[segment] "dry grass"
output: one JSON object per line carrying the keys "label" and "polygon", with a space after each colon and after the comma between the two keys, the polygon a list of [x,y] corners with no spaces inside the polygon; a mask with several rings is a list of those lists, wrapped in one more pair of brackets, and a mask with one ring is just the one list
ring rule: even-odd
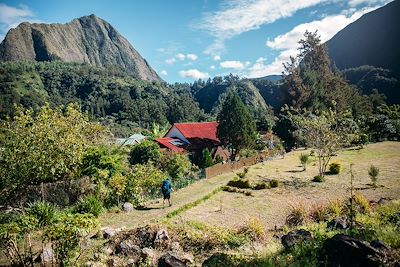
{"label": "dry grass", "polygon": [[[279,187],[265,190],[253,191],[254,197],[247,197],[242,194],[233,194],[225,192],[221,192],[204,203],[182,214],[180,218],[184,220],[192,219],[204,221],[213,225],[226,226],[237,225],[253,217],[260,218],[269,229],[284,225],[286,217],[289,213],[293,203],[303,203],[307,209],[311,210],[314,205],[327,205],[327,213],[330,218],[338,216],[343,208],[338,200],[344,200],[350,197],[349,187],[350,183],[349,167],[352,162],[355,176],[354,187],[368,199],[377,201],[382,197],[397,198],[400,194],[400,184],[398,178],[400,174],[400,142],[383,142],[372,144],[361,150],[348,150],[340,152],[337,157],[334,157],[333,162],[341,162],[342,168],[340,174],[326,176],[326,181],[322,183],[314,183],[310,181],[318,172],[315,161],[310,163],[306,171],[299,165],[298,158],[301,153],[308,153],[309,151],[301,150],[288,153],[284,158],[258,164],[249,168],[246,178],[253,183],[275,179],[280,183]],[[379,181],[382,187],[374,188],[369,183],[368,168],[372,163],[381,169]]]}

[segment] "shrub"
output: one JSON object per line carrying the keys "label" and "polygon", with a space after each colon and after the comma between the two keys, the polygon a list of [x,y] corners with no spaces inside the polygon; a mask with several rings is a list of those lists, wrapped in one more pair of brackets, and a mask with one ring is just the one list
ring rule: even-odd
{"label": "shrub", "polygon": [[278,187],[279,185],[279,181],[275,179],[271,179],[273,180],[269,181],[269,186],[272,188]]}
{"label": "shrub", "polygon": [[149,161],[152,161],[157,162],[161,156],[160,148],[158,144],[150,140],[145,140],[138,144],[134,146],[133,146],[130,152],[130,156],[129,161],[132,165],[139,164],[145,164]]}
{"label": "shrub", "polygon": [[235,179],[231,180],[230,180],[227,185],[232,187],[243,188],[241,189],[246,188],[252,188],[251,184],[250,184],[249,180]]}
{"label": "shrub", "polygon": [[371,207],[368,199],[363,195],[359,193],[357,193],[353,195],[353,202],[355,206],[356,211],[360,212],[361,213],[365,213],[371,211]]}
{"label": "shrub", "polygon": [[312,180],[314,182],[324,182],[325,180],[325,178],[323,176],[319,175],[315,176]]}
{"label": "shrub", "polygon": [[212,157],[210,152],[208,148],[204,149],[203,149],[202,153],[202,157],[199,168],[205,168],[209,167],[213,165]]}
{"label": "shrub", "polygon": [[309,162],[309,155],[307,154],[301,153],[299,157],[300,162],[303,167],[304,172],[306,170],[306,166]]}
{"label": "shrub", "polygon": [[325,221],[330,218],[329,217],[328,211],[326,207],[324,205],[318,204],[319,205],[314,205],[310,213],[310,217],[311,217],[313,221],[317,222],[321,222]]}
{"label": "shrub", "polygon": [[339,174],[341,170],[341,165],[340,163],[336,163],[334,162],[330,164],[329,167],[329,173],[332,174]]}
{"label": "shrub", "polygon": [[254,191],[255,190],[260,190],[269,188],[270,186],[268,183],[264,182],[260,182],[256,184],[253,186]]}
{"label": "shrub", "polygon": [[302,225],[305,221],[307,216],[307,213],[305,208],[304,205],[300,204],[297,205],[292,207],[292,209],[286,218],[286,224],[291,227],[296,226]]}
{"label": "shrub", "polygon": [[341,201],[337,200],[330,200],[326,208],[327,213],[330,218],[337,218],[341,216],[344,211],[343,203]]}
{"label": "shrub", "polygon": [[252,217],[254,218],[250,218],[250,219],[246,225],[239,230],[239,232],[245,234],[245,235],[250,237],[251,240],[263,240],[267,237],[266,236],[265,226],[260,219],[256,218]]}
{"label": "shrub", "polygon": [[371,165],[368,171],[368,173],[372,182],[374,187],[376,187],[376,183],[378,178],[379,172],[379,168],[374,166],[375,165]]}
{"label": "shrub", "polygon": [[246,174],[246,172],[240,172],[236,174],[238,175],[237,176],[242,179],[245,178]]}
{"label": "shrub", "polygon": [[113,193],[113,195],[115,195],[117,199],[117,205],[121,204],[120,203],[120,199],[124,192],[127,185],[127,179],[119,173],[118,173],[111,177],[109,184],[108,184]]}
{"label": "shrub", "polygon": [[39,227],[43,227],[49,225],[55,220],[57,211],[55,207],[51,204],[47,202],[37,201],[32,203],[28,204],[28,208],[26,209],[26,213],[31,216],[37,219],[38,221],[38,225]]}
{"label": "shrub", "polygon": [[99,216],[102,212],[103,211],[103,207],[101,201],[98,200],[98,198],[92,195],[88,195],[80,199],[76,205],[74,211],[77,213],[83,214],[88,213],[94,215],[95,217]]}

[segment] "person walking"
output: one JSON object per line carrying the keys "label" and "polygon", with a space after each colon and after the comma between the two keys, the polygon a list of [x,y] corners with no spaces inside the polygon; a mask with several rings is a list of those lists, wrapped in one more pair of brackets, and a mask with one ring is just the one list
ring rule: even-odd
{"label": "person walking", "polygon": [[167,179],[163,181],[161,189],[163,196],[163,209],[164,207],[166,198],[168,200],[169,206],[172,206],[171,195],[171,183],[168,177]]}

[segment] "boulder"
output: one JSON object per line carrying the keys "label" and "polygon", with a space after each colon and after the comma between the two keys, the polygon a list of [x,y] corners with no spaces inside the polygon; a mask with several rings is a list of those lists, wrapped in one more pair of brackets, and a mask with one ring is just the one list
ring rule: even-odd
{"label": "boulder", "polygon": [[370,245],[375,248],[382,251],[389,252],[390,250],[390,248],[385,244],[381,241],[379,240],[374,240],[372,241],[371,241]]}
{"label": "boulder", "polygon": [[117,229],[109,228],[106,228],[102,229],[102,235],[104,239],[109,239],[114,236],[118,233],[116,230]]}
{"label": "boulder", "polygon": [[382,199],[381,197],[377,203],[380,205],[383,205],[388,203],[393,199],[389,198],[382,197]]}
{"label": "boulder", "polygon": [[131,212],[135,209],[134,208],[133,204],[129,203],[130,202],[125,202],[123,205],[123,211],[126,212]]}
{"label": "boulder", "polygon": [[157,247],[167,247],[169,243],[170,239],[170,238],[167,231],[165,229],[161,229],[157,231],[156,236],[154,240],[154,245]]}
{"label": "boulder", "polygon": [[327,223],[327,227],[330,229],[343,230],[347,229],[350,225],[347,223],[347,219],[344,217],[341,217],[334,219],[330,221]]}
{"label": "boulder", "polygon": [[308,241],[312,239],[312,236],[310,232],[302,229],[298,230],[296,230],[292,231],[287,234],[283,236],[282,235],[281,241],[285,249],[288,249],[297,244],[304,241]]}
{"label": "boulder", "polygon": [[142,262],[149,262],[152,266],[155,265],[156,265],[157,259],[157,255],[154,249],[146,247],[147,248],[143,248],[141,252],[141,258]]}
{"label": "boulder", "polygon": [[353,267],[362,266],[367,266],[371,267],[376,266],[382,266],[382,256],[384,256],[379,250],[373,247],[367,243],[363,241],[347,235],[341,234],[337,234],[324,242],[323,248],[325,252],[324,259],[328,260],[327,261],[327,266],[355,266]]}
{"label": "boulder", "polygon": [[185,267],[190,265],[194,263],[193,257],[192,255],[184,252],[180,252],[168,251],[167,253],[162,256],[159,260],[158,265],[160,267]]}
{"label": "boulder", "polygon": [[53,262],[54,264],[56,261],[53,249],[50,247],[45,247],[43,250],[35,260],[35,262],[40,262],[40,265],[45,267],[48,266],[53,266]]}
{"label": "boulder", "polygon": [[140,247],[135,244],[132,240],[128,239],[126,239],[118,244],[115,249],[116,254],[122,254],[126,256],[136,256],[138,259],[139,255],[140,257],[141,251]]}
{"label": "boulder", "polygon": [[136,228],[135,231],[135,237],[137,240],[141,248],[142,247],[153,247],[156,236],[157,230],[148,225],[145,226]]}

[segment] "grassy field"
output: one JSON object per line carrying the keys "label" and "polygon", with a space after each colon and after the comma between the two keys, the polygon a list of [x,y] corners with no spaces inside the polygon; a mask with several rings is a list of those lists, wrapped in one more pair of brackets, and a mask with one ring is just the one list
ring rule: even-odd
{"label": "grassy field", "polygon": [[[348,171],[352,162],[355,176],[355,187],[369,199],[377,201],[382,197],[398,198],[400,194],[400,142],[383,142],[369,145],[362,150],[348,150],[340,152],[337,157],[332,158],[332,162],[340,162],[343,168],[339,175],[327,175],[325,183],[315,183],[310,181],[318,172],[315,162],[309,164],[306,171],[302,171],[298,157],[302,153],[309,153],[309,151],[301,150],[288,153],[284,158],[265,162],[250,167],[246,177],[252,181],[260,181],[270,179],[276,179],[280,182],[277,188],[252,191],[253,196],[247,196],[243,194],[217,191],[203,201],[197,201],[235,177],[233,172],[198,182],[186,188],[173,193],[174,206],[162,209],[162,203],[155,201],[148,205],[148,210],[135,211],[131,213],[107,213],[102,215],[100,219],[103,226],[122,227],[128,228],[145,223],[162,219],[168,214],[186,205],[191,209],[185,209],[170,220],[177,221],[198,221],[217,226],[237,226],[241,225],[253,217],[258,218],[270,229],[282,226],[291,207],[300,203],[309,208],[317,204],[325,203],[333,199],[342,199],[349,196],[350,175]],[[368,175],[368,168],[372,164],[380,168],[380,172],[378,180],[378,189],[369,185],[371,181]]]}

